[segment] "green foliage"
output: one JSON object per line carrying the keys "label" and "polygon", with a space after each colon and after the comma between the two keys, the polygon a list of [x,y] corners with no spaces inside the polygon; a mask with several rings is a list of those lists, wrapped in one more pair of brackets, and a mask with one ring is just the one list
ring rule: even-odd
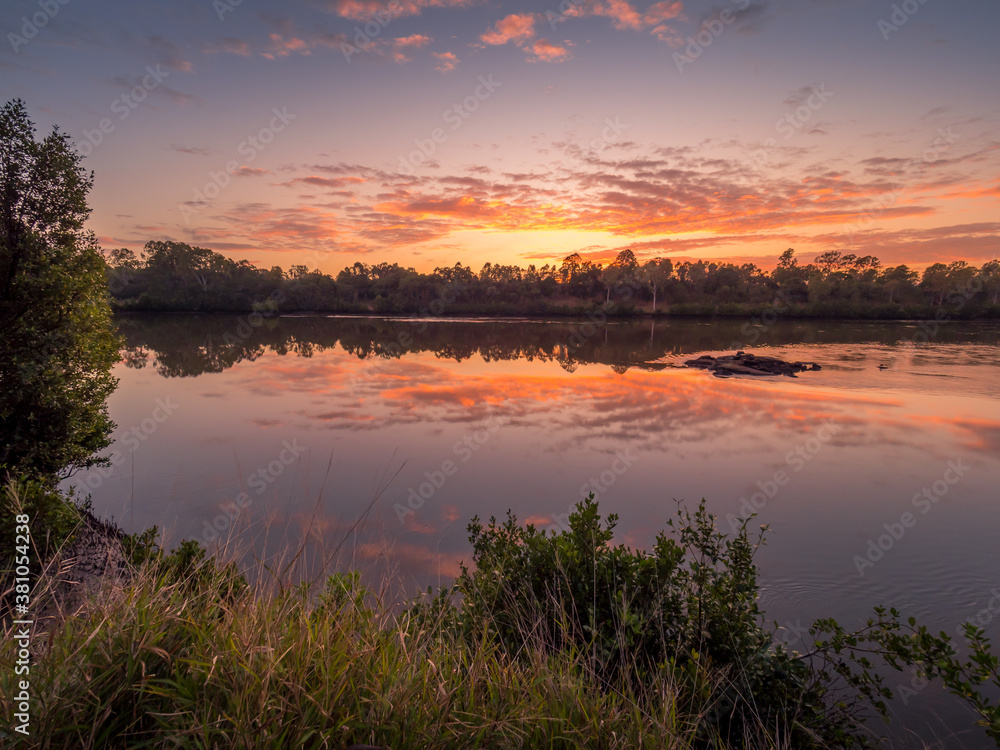
{"label": "green foliage", "polygon": [[[711,707],[698,734],[703,740],[720,739],[730,743],[751,735],[761,725],[771,727],[797,747],[862,745],[863,713],[859,710],[834,711],[829,697],[836,684],[815,673],[808,664],[774,645],[771,634],[762,627],[762,615],[757,605],[757,572],[752,558],[760,541],[752,542],[744,524],[733,538],[717,531],[703,502],[693,514],[681,507],[669,523],[677,538],[659,534],[650,553],[611,545],[617,516],[611,515],[603,525],[592,495],[569,516],[569,530],[546,534],[531,526],[521,527],[510,513],[502,525],[491,518],[486,527],[474,518],[469,527],[475,570],[463,567],[455,589],[462,602],[452,619],[468,639],[496,641],[511,658],[534,653],[569,653],[582,660],[600,680],[616,685],[626,681],[641,690],[663,673],[682,685],[687,707],[704,702]],[[434,612],[448,609],[441,596],[430,605]]]}
{"label": "green foliage", "polygon": [[107,447],[113,426],[106,411],[106,398],[118,384],[109,372],[118,359],[119,341],[113,332],[103,263],[94,235],[82,228],[89,212],[86,200],[93,178],[84,171],[67,135],[55,130],[39,143],[22,101],[14,100],[0,109],[0,332],[0,465],[13,474],[50,479],[58,473],[102,462],[93,455]]}
{"label": "green foliage", "polygon": [[162,549],[158,543],[159,531],[158,527],[154,526],[131,535],[123,535],[121,540],[124,553],[132,566],[137,568],[142,566],[159,555]]}
{"label": "green foliage", "polygon": [[817,653],[824,653],[832,660],[832,666],[858,693],[877,697],[878,702],[893,696],[873,672],[869,654],[876,654],[894,668],[914,667],[926,678],[939,678],[947,689],[970,706],[980,716],[976,724],[985,728],[986,734],[1000,746],[1000,665],[1000,659],[992,653],[989,640],[982,629],[970,624],[964,626],[965,642],[971,653],[967,658],[960,657],[949,635],[942,631],[937,637],[911,617],[904,623],[898,610],[878,607],[862,630],[849,634],[834,620],[821,620],[814,623],[811,633],[826,636],[816,641]]}
{"label": "green foliage", "polygon": [[[46,559],[53,552],[71,541],[81,522],[81,512],[89,512],[89,503],[78,504],[71,494],[66,496],[46,483],[36,480],[23,479],[19,481],[8,481],[0,491],[0,533],[5,541],[15,539],[15,517],[22,514],[28,516],[33,547],[30,559]],[[2,548],[4,553],[13,552],[13,546],[5,543]]]}
{"label": "green foliage", "polygon": [[617,316],[663,311],[663,302],[671,315],[745,316],[764,307],[788,317],[933,318],[943,307],[949,318],[1000,318],[1000,261],[990,261],[978,269],[962,261],[932,266],[919,284],[917,274],[904,266],[883,269],[878,258],[831,251],[820,256],[814,264],[799,265],[792,248],[783,252],[769,275],[755,265],[699,261],[674,263],[669,259],[656,258],[640,263],[631,250],[624,250],[606,267],[571,253],[558,265],[525,268],[486,262],[478,274],[460,263],[425,273],[385,262],[369,266],[358,261],[334,277],[296,264],[286,272],[279,267],[259,269],[246,261],[234,261],[208,249],[175,242],[147,242],[142,262],[129,249],[106,250],[109,284],[118,309],[253,312],[346,311],[355,313],[445,315],[577,315],[595,311]]}
{"label": "green foliage", "polygon": [[[677,708],[671,683],[659,680],[645,693],[607,691],[581,674],[573,661],[565,658],[511,660],[489,643],[470,644],[436,627],[414,631],[407,616],[395,621],[387,612],[364,605],[366,594],[355,576],[334,576],[314,603],[303,586],[270,595],[246,591],[224,598],[211,583],[187,591],[146,570],[127,587],[66,622],[53,633],[45,656],[32,665],[32,736],[25,746],[96,748],[121,747],[347,747],[353,745],[426,748],[573,748],[584,746],[615,748],[687,746],[700,717]],[[0,642],[0,709],[10,716],[14,684],[12,639]]]}
{"label": "green foliage", "polygon": [[232,596],[234,592],[245,592],[248,588],[247,580],[234,563],[221,564],[214,558],[208,557],[204,548],[197,540],[184,540],[176,547],[167,553],[158,542],[158,529],[154,527],[133,535],[124,535],[122,541],[124,552],[135,569],[144,568],[153,575],[160,577],[166,585],[178,586],[185,591],[198,591],[210,586],[222,596]]}

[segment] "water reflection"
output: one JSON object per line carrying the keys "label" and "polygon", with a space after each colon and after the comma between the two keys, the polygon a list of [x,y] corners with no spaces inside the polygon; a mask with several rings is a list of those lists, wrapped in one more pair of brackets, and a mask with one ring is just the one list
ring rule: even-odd
{"label": "water reflection", "polygon": [[[693,353],[756,346],[851,344],[890,348],[919,339],[922,328],[916,323],[893,323],[780,321],[770,326],[753,326],[742,320],[613,321],[599,326],[588,320],[502,322],[302,316],[243,318],[183,315],[179,316],[130,316],[120,319],[120,330],[127,342],[126,365],[139,368],[148,364],[152,353],[157,372],[164,377],[190,376],[223,371],[242,361],[254,361],[267,352],[305,356],[337,348],[361,358],[400,359],[406,354],[430,352],[440,359],[467,360],[476,356],[487,362],[521,360],[559,363],[569,371],[582,364],[605,364],[622,373],[630,368],[662,369],[661,358]],[[1000,326],[989,324],[944,324],[933,340],[933,344],[987,347],[981,363],[992,363],[988,352],[1000,342]],[[839,354],[841,368],[865,362],[867,353],[844,351]],[[919,358],[933,357],[931,348]]]}

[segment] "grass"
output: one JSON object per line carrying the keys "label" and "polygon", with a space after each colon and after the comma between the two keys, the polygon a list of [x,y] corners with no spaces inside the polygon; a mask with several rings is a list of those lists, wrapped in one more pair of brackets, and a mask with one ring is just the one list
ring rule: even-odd
{"label": "grass", "polygon": [[[295,747],[344,748],[356,743],[395,748],[524,747],[688,748],[699,745],[712,703],[683,696],[667,671],[639,689],[625,681],[610,686],[589,668],[587,654],[528,652],[513,659],[500,645],[485,638],[471,641],[445,628],[417,624],[411,613],[394,614],[359,588],[355,576],[334,576],[320,596],[311,596],[307,585],[264,593],[236,585],[230,575],[213,569],[170,580],[148,562],[126,586],[108,589],[82,613],[49,632],[46,653],[32,667],[31,747]],[[0,664],[0,707],[10,717],[15,690],[9,637]],[[763,747],[775,746],[762,727]],[[706,684],[726,676],[704,674]]]}

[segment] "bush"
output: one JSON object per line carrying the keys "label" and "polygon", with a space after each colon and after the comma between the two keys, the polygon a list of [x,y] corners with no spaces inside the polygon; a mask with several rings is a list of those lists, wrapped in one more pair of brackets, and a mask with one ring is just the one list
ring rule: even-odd
{"label": "bush", "polygon": [[[44,559],[60,547],[72,541],[73,534],[81,523],[81,511],[89,511],[89,501],[78,503],[71,492],[65,496],[47,482],[24,479],[6,483],[0,490],[0,533],[5,541],[15,539],[15,516],[22,513],[28,516],[32,543],[38,554]],[[8,546],[3,546],[4,553],[8,552]]]}
{"label": "bush", "polygon": [[[688,711],[699,705],[712,706],[698,735],[705,741],[736,743],[769,727],[798,747],[864,745],[863,712],[832,710],[836,681],[815,673],[807,662],[774,645],[772,634],[762,627],[754,554],[763,537],[751,542],[745,523],[732,539],[714,529],[714,517],[706,512],[704,501],[693,514],[680,507],[671,524],[677,539],[660,534],[651,553],[610,545],[617,518],[611,514],[603,525],[592,495],[569,518],[569,531],[547,533],[519,525],[511,514],[502,525],[493,518],[484,527],[476,517],[469,525],[475,569],[463,567],[454,591],[462,599],[453,621],[469,640],[494,639],[509,656],[538,653],[575,655],[607,686],[629,682],[638,691],[664,675],[681,686]],[[440,598],[436,608],[448,610]]]}

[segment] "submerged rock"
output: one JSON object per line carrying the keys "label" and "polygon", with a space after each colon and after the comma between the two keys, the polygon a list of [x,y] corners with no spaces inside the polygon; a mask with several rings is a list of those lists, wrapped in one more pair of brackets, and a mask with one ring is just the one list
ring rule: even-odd
{"label": "submerged rock", "polygon": [[821,370],[821,366],[815,363],[797,362],[788,362],[775,357],[759,356],[749,353],[739,351],[733,355],[725,355],[717,357],[706,355],[685,361],[686,366],[709,370],[717,377],[728,377],[733,375],[766,376],[784,375],[790,377],[796,377],[797,372]]}

